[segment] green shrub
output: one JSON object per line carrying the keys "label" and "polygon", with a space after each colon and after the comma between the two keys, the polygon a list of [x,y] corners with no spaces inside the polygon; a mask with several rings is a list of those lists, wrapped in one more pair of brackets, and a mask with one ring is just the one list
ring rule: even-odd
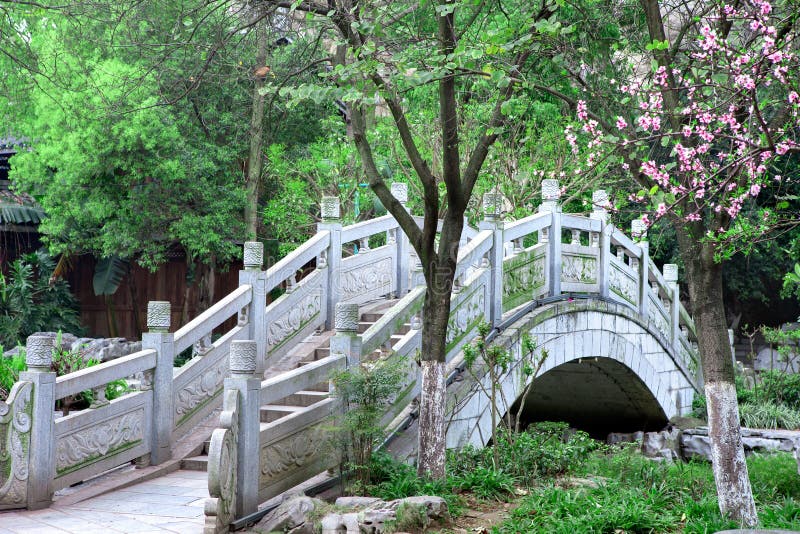
{"label": "green shrub", "polygon": [[480,498],[485,499],[491,499],[501,501],[507,500],[514,493],[515,487],[515,478],[501,469],[494,469],[490,467],[478,467],[472,470],[454,478],[454,483],[462,490],[470,491]]}
{"label": "green shrub", "polygon": [[772,401],[776,403],[784,404],[796,410],[800,410],[800,374],[792,374],[779,371],[764,371],[759,376],[759,384],[756,390],[759,400],[766,401]]}
{"label": "green shrub", "polygon": [[2,347],[0,347],[0,400],[7,399],[11,389],[15,383],[19,380],[19,372],[27,370],[24,353],[11,357],[4,357]]}
{"label": "green shrub", "polygon": [[758,403],[744,403],[739,406],[741,424],[746,427],[750,428],[777,429],[775,428],[794,430],[800,428],[800,412],[793,408],[783,404],[779,404],[771,401],[762,401]]}

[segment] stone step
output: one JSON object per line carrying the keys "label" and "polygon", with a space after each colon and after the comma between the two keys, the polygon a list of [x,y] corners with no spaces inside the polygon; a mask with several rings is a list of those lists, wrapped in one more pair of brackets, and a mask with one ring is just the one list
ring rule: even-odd
{"label": "stone step", "polygon": [[303,409],[303,406],[294,406],[286,405],[272,404],[263,406],[260,409],[260,422],[265,423],[269,423]]}
{"label": "stone step", "polygon": [[181,462],[180,468],[183,470],[196,471],[206,472],[208,467],[208,457],[206,454],[201,456],[197,456],[186,458],[184,458]]}
{"label": "stone step", "polygon": [[326,390],[324,391],[310,390],[302,390],[304,391],[299,391],[280,400],[276,404],[288,406],[298,406],[307,407],[328,397],[330,393]]}
{"label": "stone step", "polygon": [[330,348],[331,347],[328,346],[324,347],[320,347],[315,349],[314,352],[314,360],[319,360],[327,357],[330,356]]}
{"label": "stone step", "polygon": [[375,324],[375,322],[372,322],[362,321],[358,323],[357,332],[358,333],[364,333],[367,329]]}

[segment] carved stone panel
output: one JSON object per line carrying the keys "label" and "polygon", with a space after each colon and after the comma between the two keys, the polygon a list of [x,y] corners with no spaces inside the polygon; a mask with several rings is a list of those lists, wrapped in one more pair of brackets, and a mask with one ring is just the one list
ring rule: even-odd
{"label": "carved stone panel", "polygon": [[562,254],[562,264],[561,281],[566,283],[597,284],[597,258],[594,256],[571,254]]}
{"label": "carved stone panel", "polygon": [[658,301],[651,297],[648,309],[648,315],[650,320],[656,327],[666,338],[670,338],[670,333],[669,322],[664,313],[662,312],[660,304],[660,298]]}
{"label": "carved stone panel", "polygon": [[214,365],[190,379],[187,384],[175,391],[175,424],[178,425],[193,414],[221,391],[225,378],[228,374],[229,366],[228,358],[223,355],[214,354],[219,359]]}
{"label": "carved stone panel", "polygon": [[220,421],[221,428],[217,428],[212,434],[209,450],[208,471],[208,485],[210,498],[205,501],[205,519],[204,534],[215,534],[219,532],[228,532],[230,524],[235,518],[237,477],[238,449],[238,434],[239,392],[235,390],[226,391]]}
{"label": "carved stone panel", "polygon": [[458,343],[469,332],[478,325],[481,320],[485,319],[485,285],[479,284],[473,291],[451,310],[446,337],[446,350],[448,351]]}
{"label": "carved stone panel", "polygon": [[545,272],[545,255],[543,251],[529,251],[517,255],[504,262],[503,277],[503,310],[507,311],[531,300],[536,290],[544,286],[546,281]]}
{"label": "carved stone panel", "polygon": [[138,409],[82,429],[57,439],[56,444],[56,472],[59,476],[76,470],[91,464],[105,456],[131,447],[141,442],[144,438],[144,409]]}
{"label": "carved stone panel", "polygon": [[394,265],[393,258],[389,257],[385,257],[375,262],[352,269],[341,273],[340,282],[342,301],[349,301],[365,295],[380,291],[390,292],[392,287],[392,283],[394,276]]}
{"label": "carved stone panel", "polygon": [[637,282],[621,271],[620,267],[616,265],[612,262],[609,271],[609,287],[610,291],[616,294],[634,306],[638,305],[638,289]]}
{"label": "carved stone panel", "polygon": [[18,382],[13,388],[6,402],[0,401],[0,509],[25,507],[27,497],[27,488],[29,472],[29,456],[32,406],[31,402],[32,386],[31,382]]}
{"label": "carved stone panel", "polygon": [[[267,329],[267,353],[271,353],[282,346],[313,319],[319,315],[322,305],[322,301],[321,290],[318,289],[303,296],[296,305],[291,307],[281,315],[274,318],[270,317]],[[296,295],[300,295],[299,291]]]}
{"label": "carved stone panel", "polygon": [[301,469],[315,461],[321,455],[335,453],[330,443],[329,435],[325,428],[327,423],[313,425],[276,442],[268,444],[261,448],[259,463],[260,467],[259,488],[265,488],[284,478],[288,477],[293,471]]}

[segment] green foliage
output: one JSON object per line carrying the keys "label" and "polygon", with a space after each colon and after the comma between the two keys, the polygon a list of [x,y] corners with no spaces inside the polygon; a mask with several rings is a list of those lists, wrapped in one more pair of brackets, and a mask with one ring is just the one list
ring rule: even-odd
{"label": "green foliage", "polygon": [[396,518],[388,525],[389,531],[400,532],[424,530],[430,523],[430,519],[427,514],[425,507],[422,505],[407,503],[401,503],[396,510]]}
{"label": "green foliage", "polygon": [[116,292],[123,278],[129,272],[129,263],[116,256],[102,258],[97,262],[93,279],[93,289],[95,295],[111,295]]}
{"label": "green foliage", "polygon": [[[578,472],[582,477],[561,482],[555,480],[539,487],[532,488],[531,492],[512,513],[511,519],[494,529],[494,533],[554,533],[669,532],[704,533],[738,527],[737,523],[720,517],[711,467],[708,463],[659,463],[645,458],[632,449],[615,449],[612,454],[596,451]],[[748,459],[748,466],[760,514],[761,526],[765,528],[796,528],[800,520],[799,510],[800,486],[794,460],[788,453],[765,456],[754,455]]]}
{"label": "green foliage", "polygon": [[746,427],[753,428],[781,429],[796,430],[800,429],[800,412],[786,405],[768,401],[763,401],[756,403],[742,403],[739,407],[741,424]]}
{"label": "green foliage", "polygon": [[516,481],[514,477],[501,469],[479,466],[474,469],[464,473],[455,479],[460,489],[470,491],[480,498],[502,501],[508,499],[514,492]]}
{"label": "green foliage", "polygon": [[380,423],[388,405],[400,390],[400,385],[405,374],[400,359],[384,359],[372,362],[363,362],[357,367],[340,371],[332,376],[336,396],[340,398],[344,407],[344,411],[338,424],[345,446],[344,463],[355,472],[355,478],[360,485],[370,484],[371,475],[371,457],[375,448],[385,435],[384,430]]}
{"label": "green foliage", "polygon": [[24,353],[9,357],[3,355],[2,345],[0,348],[0,401],[7,399],[11,389],[15,383],[19,380],[19,372],[27,370]]}
{"label": "green foliage", "polygon": [[38,331],[68,331],[79,335],[82,331],[77,310],[77,303],[65,281],[53,277],[55,264],[50,256],[42,250],[35,253],[27,254],[12,263],[7,277],[0,272],[0,346],[13,347],[23,343],[27,336]]}

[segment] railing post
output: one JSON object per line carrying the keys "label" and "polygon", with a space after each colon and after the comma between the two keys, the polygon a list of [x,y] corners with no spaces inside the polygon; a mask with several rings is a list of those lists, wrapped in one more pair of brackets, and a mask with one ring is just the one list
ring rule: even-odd
{"label": "railing post", "polygon": [[237,493],[235,517],[240,518],[255,512],[258,508],[259,442],[260,425],[259,410],[259,401],[261,382],[256,376],[258,348],[255,341],[232,341],[229,358],[231,376],[225,379],[224,384],[225,391],[238,390],[240,403],[237,449]]}
{"label": "railing post", "polygon": [[649,287],[648,283],[649,263],[649,245],[647,241],[647,226],[642,218],[631,220],[631,235],[634,241],[638,241],[641,252],[640,264],[638,269],[639,275],[639,313],[644,318],[648,318],[648,312],[649,302],[648,293]]}
{"label": "railing post", "polygon": [[350,368],[360,365],[362,340],[361,336],[357,334],[359,319],[359,308],[357,304],[353,303],[337,303],[335,314],[335,326],[336,334],[331,338],[330,349],[330,354],[344,354],[347,359],[347,367]]}
{"label": "railing post", "polygon": [[330,239],[326,254],[327,264],[327,294],[325,327],[329,329],[333,327],[335,312],[335,308],[341,297],[341,289],[340,276],[342,256],[342,250],[341,233],[342,227],[340,219],[340,202],[338,197],[332,196],[322,196],[321,211],[322,222],[318,224],[318,231],[330,231]]}
{"label": "railing post", "polygon": [[174,335],[168,332],[171,324],[171,306],[169,301],[149,301],[147,309],[147,326],[149,331],[142,336],[142,348],[156,350],[156,366],[153,373],[153,405],[150,460],[150,465],[158,465],[172,458],[171,440],[174,423],[173,390],[174,342]]}
{"label": "railing post", "polygon": [[[409,262],[410,258],[409,251],[410,245],[409,240],[402,228],[398,227],[396,230],[397,264],[396,270],[397,282],[397,288],[396,297],[400,298],[406,294],[409,290],[409,275],[410,277]],[[402,205],[408,211],[407,203],[408,197],[408,184],[401,182],[395,182],[391,184],[391,193]]]}
{"label": "railing post", "polygon": [[547,238],[549,242],[549,260],[548,264],[549,288],[550,296],[559,296],[561,293],[561,267],[562,261],[561,252],[562,248],[561,227],[561,207],[558,202],[561,195],[558,179],[544,179],[542,182],[542,188],[541,193],[543,201],[539,208],[539,212],[551,212],[552,219]]}
{"label": "railing post", "polygon": [[671,343],[676,347],[679,341],[680,329],[679,323],[680,319],[680,304],[678,280],[678,264],[665,264],[663,267],[663,274],[671,292],[670,318],[671,334]]}
{"label": "railing post", "polygon": [[[248,326],[248,338],[256,343],[257,349],[257,354],[255,374],[262,377],[266,367],[266,271],[262,270],[264,258],[264,247],[262,242],[245,242],[243,249],[243,260],[244,268],[239,274],[239,285],[250,285],[252,289],[252,299],[245,311],[245,316]],[[240,317],[240,324],[244,322],[244,318]]]}
{"label": "railing post", "polygon": [[27,508],[31,510],[46,508],[51,504],[53,492],[52,487],[55,474],[55,438],[54,417],[56,373],[51,371],[54,340],[51,336],[34,336],[27,337],[26,348],[26,363],[29,371],[20,373],[20,380],[31,382],[33,386],[33,396],[31,410],[31,426],[27,489]]}
{"label": "railing post", "polygon": [[495,193],[485,193],[483,199],[484,218],[479,225],[479,230],[489,230],[493,231],[492,246],[488,253],[489,257],[490,277],[490,301],[488,306],[489,310],[489,321],[495,327],[499,325],[502,320],[503,310],[503,284],[504,236],[504,224],[499,218],[503,205],[503,195]]}
{"label": "railing post", "polygon": [[595,190],[592,195],[593,210],[590,216],[591,219],[600,221],[601,228],[599,234],[594,234],[590,235],[590,242],[591,246],[599,248],[598,269],[598,282],[600,297],[609,297],[610,244],[611,246],[610,233],[611,229],[607,223],[608,217],[607,207],[609,200],[608,193],[604,190]]}

